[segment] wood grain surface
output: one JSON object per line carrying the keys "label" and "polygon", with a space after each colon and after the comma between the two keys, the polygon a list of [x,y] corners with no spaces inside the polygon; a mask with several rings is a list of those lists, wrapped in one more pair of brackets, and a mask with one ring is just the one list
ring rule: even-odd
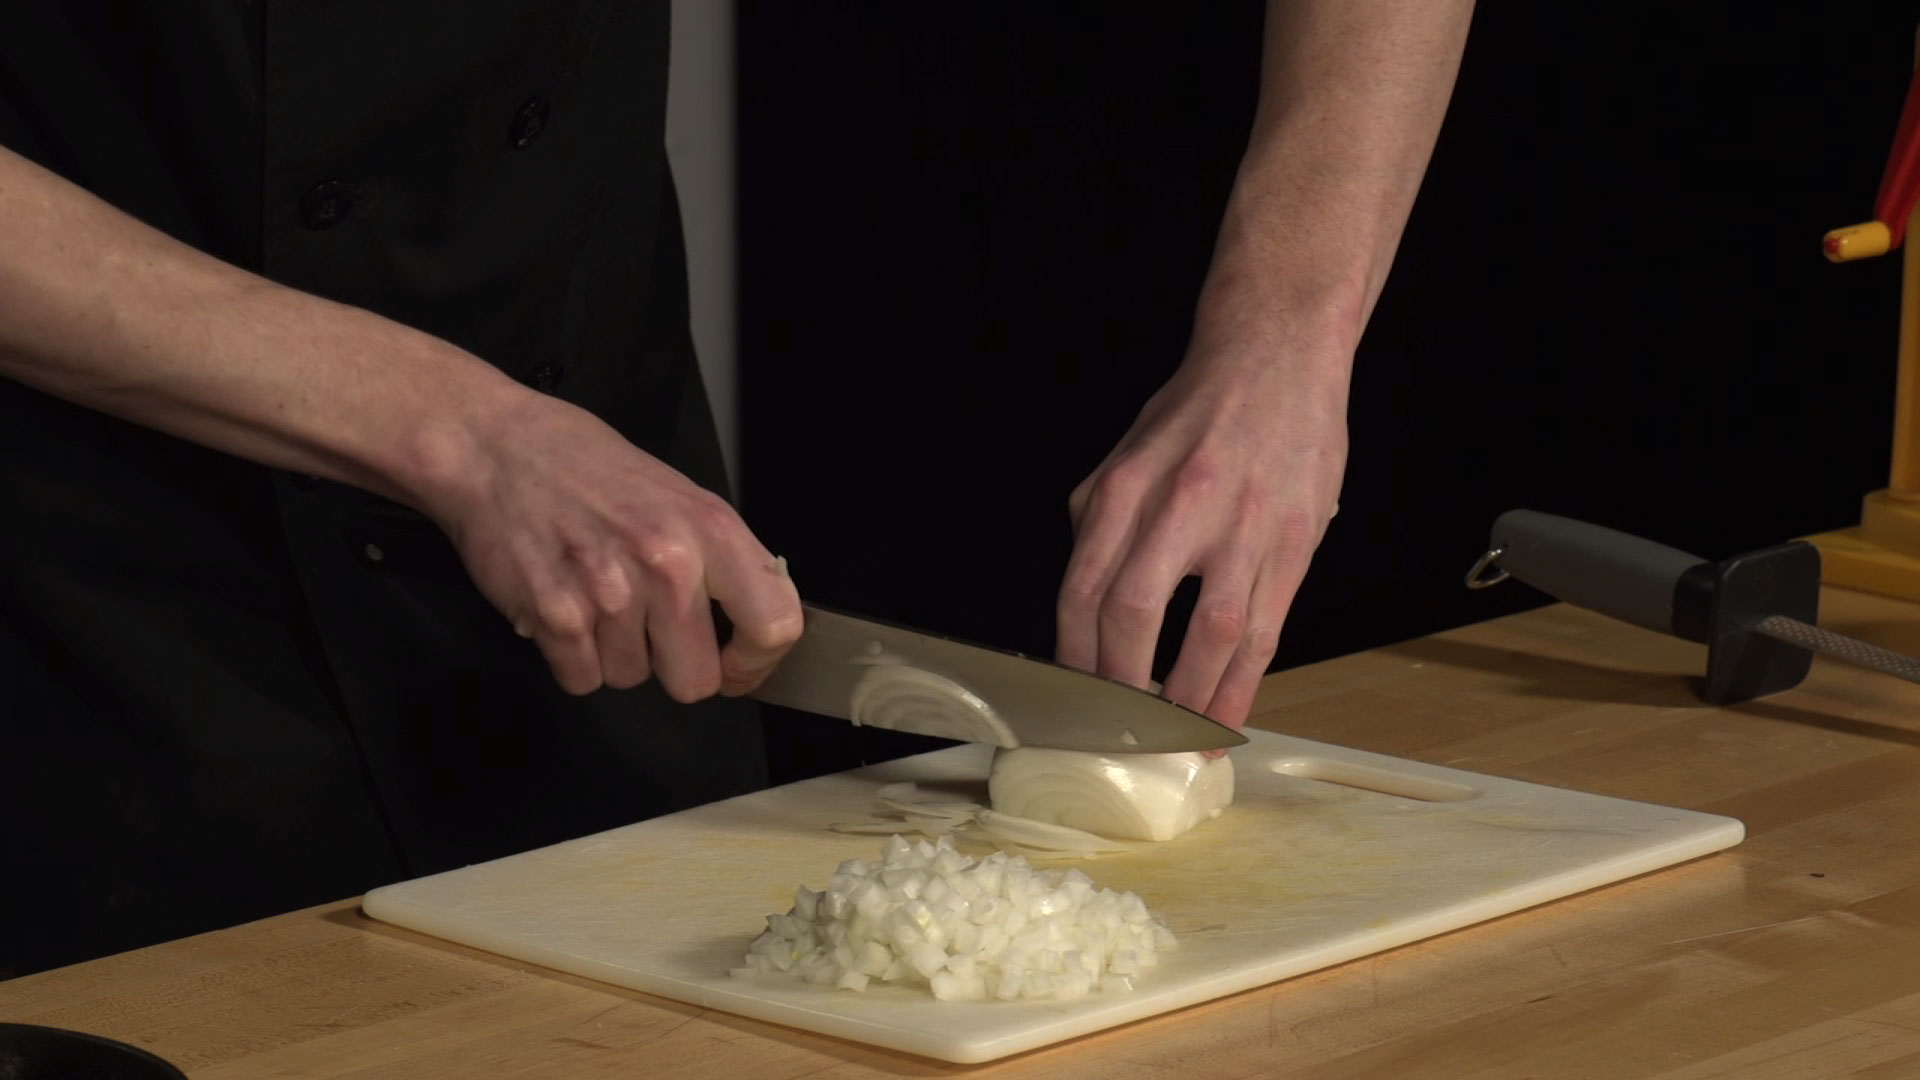
{"label": "wood grain surface", "polygon": [[[1730,709],[1699,705],[1687,684],[1704,669],[1703,649],[1560,605],[1274,675],[1264,687],[1255,723],[1305,737],[1506,776],[1735,816],[1748,824],[1749,840],[1731,851],[1297,979],[985,1066],[951,1066],[734,1017],[521,965],[367,921],[351,900],[0,984],[0,1019],[76,1028],[143,1045],[199,1077],[811,1077],[820,1080],[960,1074],[999,1077],[1593,1078],[1920,1077],[1920,687],[1822,661],[1802,688]],[[1821,622],[1903,651],[1920,653],[1920,606],[1830,589]]]}

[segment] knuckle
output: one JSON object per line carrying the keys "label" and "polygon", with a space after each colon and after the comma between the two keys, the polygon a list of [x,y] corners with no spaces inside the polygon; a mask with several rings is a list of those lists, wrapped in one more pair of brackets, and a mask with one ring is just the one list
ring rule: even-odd
{"label": "knuckle", "polygon": [[1284,555],[1297,555],[1309,552],[1317,545],[1322,523],[1317,516],[1302,510],[1296,509],[1281,513],[1276,519],[1274,533],[1276,548]]}
{"label": "knuckle", "polygon": [[1246,628],[1240,638],[1240,647],[1249,655],[1258,658],[1263,664],[1273,656],[1277,650],[1281,634],[1280,626],[1272,624],[1256,624]]}
{"label": "knuckle", "polygon": [[1255,489],[1244,490],[1233,502],[1232,511],[1234,520],[1245,529],[1252,529],[1269,520],[1272,513],[1271,497],[1265,492]]}
{"label": "knuckle", "polygon": [[577,670],[565,671],[556,670],[556,677],[563,690],[574,696],[585,696],[600,688],[602,684],[602,676],[597,672],[581,668]]}
{"label": "knuckle", "polygon": [[624,614],[634,606],[634,591],[625,572],[617,563],[606,563],[594,570],[590,576],[593,588],[593,596],[600,610],[606,614],[616,616]]}
{"label": "knuckle", "polygon": [[754,644],[762,648],[784,650],[798,641],[804,631],[804,615],[796,604],[757,624],[748,638]]}
{"label": "knuckle", "polygon": [[1144,495],[1149,485],[1149,479],[1144,465],[1135,458],[1123,457],[1110,465],[1093,480],[1090,494],[1104,501],[1131,502],[1136,501]]}
{"label": "knuckle", "polygon": [[1076,522],[1082,517],[1090,497],[1090,489],[1088,484],[1084,482],[1070,492],[1067,499],[1067,509],[1070,518]]}
{"label": "knuckle", "polygon": [[1202,641],[1210,645],[1223,647],[1239,645],[1248,633],[1246,605],[1242,602],[1222,600],[1211,603],[1200,611],[1196,620],[1196,628]]}
{"label": "knuckle", "polygon": [[627,690],[639,685],[645,681],[644,677],[632,671],[622,671],[615,673],[608,673],[605,677],[605,682],[608,687],[618,690]]}
{"label": "knuckle", "polygon": [[572,639],[584,636],[588,628],[586,616],[581,606],[572,596],[565,594],[556,594],[540,597],[535,606],[536,620],[553,638]]}
{"label": "knuckle", "polygon": [[644,564],[646,553],[673,546],[674,538],[672,533],[656,521],[629,519],[620,522],[618,534],[619,539],[631,556]]}
{"label": "knuckle", "polygon": [[647,681],[651,675],[651,666],[644,635],[623,629],[610,639],[604,633],[599,640],[601,657],[602,675],[607,686],[619,690],[630,689]]}
{"label": "knuckle", "polygon": [[1220,459],[1212,451],[1195,451],[1180,464],[1174,476],[1175,491],[1194,495],[1209,493],[1218,487],[1223,471]]}
{"label": "knuckle", "polygon": [[734,509],[725,499],[714,493],[703,491],[693,499],[688,514],[695,528],[703,535],[726,535],[743,525]]}
{"label": "knuckle", "polygon": [[1230,727],[1238,729],[1244,725],[1250,713],[1253,702],[1253,695],[1237,688],[1229,689],[1223,688],[1215,697],[1206,711],[1208,716],[1218,722]]}
{"label": "knuckle", "polygon": [[671,698],[680,704],[692,704],[713,696],[719,691],[720,675],[717,665],[696,674],[684,674],[677,678],[666,682],[665,689]]}
{"label": "knuckle", "polygon": [[691,544],[680,538],[661,533],[651,533],[635,540],[634,555],[639,564],[649,576],[675,588],[691,584],[699,575],[699,559]]}
{"label": "knuckle", "polygon": [[758,687],[773,671],[775,664],[751,664],[728,658],[720,676],[720,693],[731,696],[743,695]]}
{"label": "knuckle", "polygon": [[1102,621],[1123,630],[1145,630],[1151,628],[1159,619],[1161,612],[1160,604],[1143,589],[1130,585],[1117,585],[1106,597],[1101,609]]}
{"label": "knuckle", "polygon": [[[727,612],[733,620],[733,639],[751,647],[752,652],[775,651],[782,652],[799,640],[805,628],[805,616],[797,593],[788,580],[780,579],[757,587],[757,594],[750,602],[732,605],[736,608],[752,611],[751,617],[736,615],[732,609]],[[730,650],[722,653],[723,661],[731,659],[738,654]]]}
{"label": "knuckle", "polygon": [[1058,602],[1060,611],[1072,614],[1082,614],[1097,610],[1101,605],[1103,594],[1101,582],[1090,573],[1070,575],[1063,583]]}

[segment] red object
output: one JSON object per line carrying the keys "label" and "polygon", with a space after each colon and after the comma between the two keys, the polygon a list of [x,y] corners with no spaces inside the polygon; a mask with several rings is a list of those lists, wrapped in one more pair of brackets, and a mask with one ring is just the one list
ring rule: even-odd
{"label": "red object", "polygon": [[1890,248],[1897,248],[1902,243],[1908,219],[1920,197],[1920,70],[1917,70],[1905,101],[1875,204],[1875,218],[1886,225],[1890,234]]}

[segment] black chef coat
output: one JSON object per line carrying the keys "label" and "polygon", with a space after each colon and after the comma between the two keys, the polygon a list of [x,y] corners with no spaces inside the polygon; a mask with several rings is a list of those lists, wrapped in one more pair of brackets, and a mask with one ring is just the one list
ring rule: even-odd
{"label": "black chef coat", "polygon": [[[540,657],[472,587],[451,546],[424,517],[352,488],[270,470],[102,415],[0,378],[0,816],[6,840],[0,892],[0,975],[15,974],[354,894],[376,884],[498,856],[751,789],[764,781],[758,719],[738,701],[675,706],[654,685],[572,699],[557,688]],[[532,386],[592,409],[638,445],[718,491],[724,475],[688,335],[682,241],[663,149],[668,0],[466,0],[459,4],[362,0],[12,0],[0,7],[0,142],[181,240],[285,284],[375,311],[464,347]]]}

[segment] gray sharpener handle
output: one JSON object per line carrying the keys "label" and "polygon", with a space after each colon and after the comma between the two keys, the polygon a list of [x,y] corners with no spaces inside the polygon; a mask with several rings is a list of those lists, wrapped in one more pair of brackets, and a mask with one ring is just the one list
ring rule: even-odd
{"label": "gray sharpener handle", "polygon": [[1509,575],[1567,602],[1658,632],[1673,634],[1676,587],[1685,571],[1706,562],[1694,555],[1621,532],[1572,519],[1526,510],[1503,513],[1493,525],[1490,548],[1504,550],[1494,564]]}

